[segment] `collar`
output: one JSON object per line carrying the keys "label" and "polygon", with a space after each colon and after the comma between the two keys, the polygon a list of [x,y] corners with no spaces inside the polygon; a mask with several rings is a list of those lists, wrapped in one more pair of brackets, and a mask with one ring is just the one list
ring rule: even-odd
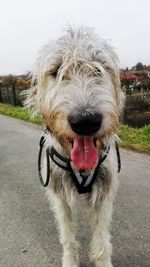
{"label": "collar", "polygon": [[[38,159],[38,167],[39,177],[41,184],[45,187],[47,186],[49,182],[50,172],[50,163],[49,156],[57,166],[68,172],[72,179],[77,189],[78,193],[87,193],[91,191],[92,190],[92,186],[97,176],[100,166],[102,163],[106,158],[108,154],[110,149],[110,145],[106,146],[102,152],[96,164],[94,169],[92,169],[87,175],[86,171],[80,170],[75,169],[73,164],[71,160],[68,158],[63,157],[53,146],[51,147],[47,147],[46,150],[46,163],[47,167],[46,178],[45,183],[42,176],[41,167],[41,160],[43,148],[44,145],[46,140],[47,131],[45,131],[40,140],[40,147]],[[120,170],[121,166],[120,155],[118,145],[116,140],[116,150],[118,162],[118,173]]]}

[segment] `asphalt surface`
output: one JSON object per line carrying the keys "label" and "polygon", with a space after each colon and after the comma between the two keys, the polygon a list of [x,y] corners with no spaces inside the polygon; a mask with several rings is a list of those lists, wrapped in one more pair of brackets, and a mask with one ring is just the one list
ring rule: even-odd
{"label": "asphalt surface", "polygon": [[[43,190],[39,184],[37,172],[37,162],[38,144],[42,129],[34,125],[18,120],[0,115],[0,267],[56,267],[61,266],[61,255],[62,251],[59,243],[57,230],[53,215],[49,208],[49,204]],[[114,267],[150,267],[150,156],[129,151],[121,150],[122,160],[122,170],[119,176],[120,182],[119,190],[114,207],[113,224],[112,222],[113,261]],[[79,216],[78,238],[81,242],[80,259],[81,263],[80,267],[92,267],[88,259],[89,232],[84,210],[80,203]]]}

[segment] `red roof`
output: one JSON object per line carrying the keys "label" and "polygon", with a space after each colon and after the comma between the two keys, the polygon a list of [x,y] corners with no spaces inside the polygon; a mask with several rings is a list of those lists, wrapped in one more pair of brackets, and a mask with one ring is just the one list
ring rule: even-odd
{"label": "red roof", "polygon": [[121,72],[120,75],[120,79],[123,80],[127,80],[134,79],[134,80],[138,78],[138,76],[133,73],[125,72]]}

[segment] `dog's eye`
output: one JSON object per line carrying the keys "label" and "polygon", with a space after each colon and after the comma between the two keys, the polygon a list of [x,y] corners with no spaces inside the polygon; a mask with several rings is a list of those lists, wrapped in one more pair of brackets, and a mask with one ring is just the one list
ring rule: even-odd
{"label": "dog's eye", "polygon": [[57,76],[58,70],[55,70],[49,74],[52,75],[55,79]]}
{"label": "dog's eye", "polygon": [[97,68],[96,67],[94,72],[96,76],[101,76],[101,72],[100,69]]}
{"label": "dog's eye", "polygon": [[57,77],[58,69],[54,69],[56,70],[51,70],[47,72],[48,77],[49,76],[53,76],[55,79]]}
{"label": "dog's eye", "polygon": [[57,76],[58,71],[60,67],[61,66],[55,66],[53,67],[48,71],[46,73],[47,76],[53,76],[55,79]]}

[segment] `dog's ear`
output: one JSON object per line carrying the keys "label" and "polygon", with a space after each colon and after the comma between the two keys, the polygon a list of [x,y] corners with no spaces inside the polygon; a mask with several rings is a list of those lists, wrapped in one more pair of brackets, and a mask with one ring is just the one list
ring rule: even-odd
{"label": "dog's ear", "polygon": [[116,103],[118,107],[119,112],[122,112],[125,100],[125,97],[123,92],[121,88],[120,75],[119,65],[119,61],[117,56],[113,49],[114,48],[109,47],[109,54],[107,56],[105,61],[103,61],[103,64],[105,69],[111,80],[115,90],[115,93]]}
{"label": "dog's ear", "polygon": [[25,98],[24,105],[26,107],[30,110],[32,116],[34,116],[38,114],[38,96],[37,98],[38,90],[38,85],[36,79],[33,83],[31,80],[31,87],[27,90],[24,91],[23,94]]}
{"label": "dog's ear", "polygon": [[123,92],[121,88],[120,76],[120,72],[118,67],[119,66],[115,65],[112,67],[106,67],[107,72],[109,75],[111,79],[114,86],[115,91],[115,95],[116,101],[119,111],[119,112],[123,112],[122,111],[124,104],[125,97]]}
{"label": "dog's ear", "polygon": [[54,84],[55,80],[56,80],[58,71],[60,67],[60,64],[50,64],[44,65],[42,61],[41,57],[39,61],[39,58],[38,60],[34,66],[33,72],[30,78],[31,78],[31,85],[29,89],[24,91],[23,94],[25,98],[24,105],[26,107],[30,110],[32,116],[34,116],[38,114],[43,115],[43,111],[45,110],[45,101],[43,101],[44,98],[47,91],[47,84],[51,79],[52,84]]}
{"label": "dog's ear", "polygon": [[119,112],[121,112],[123,108],[125,100],[125,97],[123,92],[121,89],[120,77],[119,64],[119,60],[116,53],[115,53],[114,49],[108,42],[103,40],[101,46],[102,44],[103,49],[97,49],[94,55],[94,60],[98,62],[104,69],[109,76],[111,80],[115,90],[115,93],[116,103],[118,107]]}

